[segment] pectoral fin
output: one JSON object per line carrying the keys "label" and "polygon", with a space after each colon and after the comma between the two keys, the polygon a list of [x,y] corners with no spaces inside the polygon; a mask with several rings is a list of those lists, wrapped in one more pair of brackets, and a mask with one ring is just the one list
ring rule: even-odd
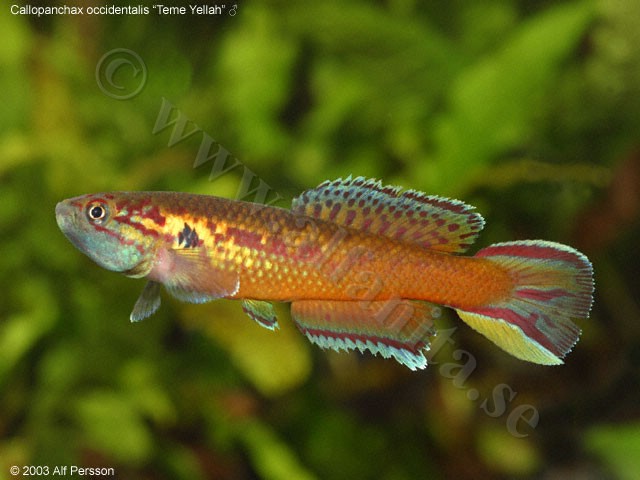
{"label": "pectoral fin", "polygon": [[190,248],[188,249],[166,249],[159,251],[154,259],[153,266],[148,273],[149,282],[146,286],[135,305],[130,317],[132,321],[139,321],[153,314],[160,307],[160,284],[164,285],[170,294],[182,301],[193,303],[202,303],[220,298],[232,296],[239,291],[239,276],[235,265],[215,259],[210,258],[202,248]]}
{"label": "pectoral fin", "polygon": [[239,290],[239,276],[235,265],[215,259],[210,258],[204,249],[191,249],[176,249],[168,250],[159,253],[157,263],[149,277],[156,278],[166,287],[170,294],[182,301],[193,303],[201,303],[220,298],[232,296]]}
{"label": "pectoral fin", "polygon": [[374,354],[379,354],[385,358],[394,357],[397,361],[413,370],[425,368],[428,363],[422,352],[429,349],[429,340],[435,333],[432,320],[439,315],[440,310],[437,306],[421,302],[397,299],[385,301],[296,301],[292,303],[291,314],[298,327],[311,341],[322,348],[331,348],[337,351],[350,349],[367,350]]}

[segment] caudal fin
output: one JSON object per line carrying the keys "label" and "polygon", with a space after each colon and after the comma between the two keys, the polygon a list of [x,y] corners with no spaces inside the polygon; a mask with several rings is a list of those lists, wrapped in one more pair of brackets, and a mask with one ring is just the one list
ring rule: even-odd
{"label": "caudal fin", "polygon": [[457,313],[466,323],[505,350],[518,358],[536,363],[550,365],[563,363],[562,359],[577,342],[581,331],[571,318],[587,318],[591,307],[594,287],[592,267],[587,257],[574,249],[554,242],[536,240],[498,243],[479,251],[475,257],[483,257],[502,266],[510,273],[514,286],[509,297],[482,307],[464,310],[457,308]]}

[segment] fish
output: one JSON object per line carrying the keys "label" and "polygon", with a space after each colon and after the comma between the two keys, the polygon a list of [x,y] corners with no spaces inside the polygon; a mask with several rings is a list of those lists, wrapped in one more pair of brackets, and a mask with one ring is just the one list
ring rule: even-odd
{"label": "fish", "polygon": [[104,269],[147,281],[129,317],[134,323],[150,316],[161,306],[161,285],[176,299],[195,304],[223,298],[240,300],[243,311],[260,326],[276,331],[278,324],[273,302],[290,302],[292,321],[313,344],[336,350],[357,350],[393,359],[413,370],[425,368],[436,322],[445,307],[453,309],[466,324],[518,359],[544,365],[559,365],[578,341],[581,331],[573,320],[589,318],[594,292],[593,268],[587,257],[572,247],[546,240],[520,240],[491,244],[471,256],[463,255],[475,241],[486,223],[474,207],[461,201],[394,186],[384,186],[380,180],[352,176],[324,182],[293,199],[290,209],[205,195],[176,192],[118,192],[87,194],[58,202],[55,211],[58,227],[73,245]]}

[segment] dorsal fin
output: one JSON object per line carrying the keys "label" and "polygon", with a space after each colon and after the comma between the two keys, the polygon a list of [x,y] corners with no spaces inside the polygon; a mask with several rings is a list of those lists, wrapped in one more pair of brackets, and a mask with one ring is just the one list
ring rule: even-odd
{"label": "dorsal fin", "polygon": [[424,248],[453,253],[463,253],[475,240],[484,225],[483,217],[473,209],[475,208],[460,201],[426,194],[413,190],[401,191],[400,187],[384,186],[378,180],[361,177],[349,178],[325,182],[313,189],[304,192],[292,201],[292,212],[332,222],[350,228],[385,236],[400,241],[419,245]]}

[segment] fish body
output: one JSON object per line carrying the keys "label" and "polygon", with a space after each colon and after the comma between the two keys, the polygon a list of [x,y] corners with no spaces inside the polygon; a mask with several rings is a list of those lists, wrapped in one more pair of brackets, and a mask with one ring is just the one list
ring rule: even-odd
{"label": "fish body", "polygon": [[592,300],[593,285],[591,265],[584,255],[567,246],[539,240],[502,243],[485,248],[472,257],[459,255],[473,243],[485,223],[480,215],[463,202],[382,185],[377,181],[352,177],[323,183],[294,199],[291,210],[209,196],[170,192],[117,192],[85,195],[60,202],[56,208],[57,223],[74,245],[106,269],[149,280],[130,317],[137,322],[153,313],[160,305],[160,284],[180,300],[199,303],[219,298],[240,299],[245,312],[265,328],[278,327],[270,301],[292,302],[292,319],[311,341],[323,347],[366,350],[393,358],[413,369],[427,366],[423,353],[428,347],[440,304],[456,309],[463,320],[509,352],[522,359],[545,364],[557,364],[577,341],[580,331],[570,318],[587,318]]}

